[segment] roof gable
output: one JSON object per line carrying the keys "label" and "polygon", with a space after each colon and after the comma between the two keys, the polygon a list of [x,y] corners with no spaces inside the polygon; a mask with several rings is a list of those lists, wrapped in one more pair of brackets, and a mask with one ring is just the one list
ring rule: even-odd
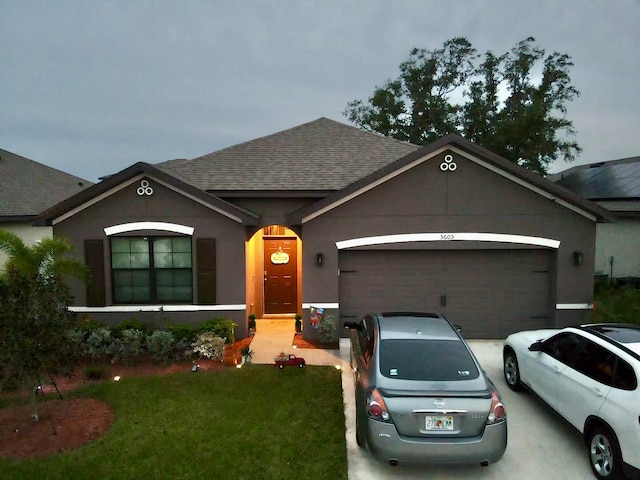
{"label": "roof gable", "polygon": [[108,177],[101,182],[85,190],[41,213],[38,217],[39,222],[45,224],[56,224],[101,201],[141,179],[145,177],[153,178],[157,182],[221,214],[226,216],[239,223],[247,225],[257,225],[258,217],[247,211],[200,190],[148,164],[139,162],[116,174]]}
{"label": "roof gable", "polygon": [[405,172],[447,150],[451,150],[480,165],[540,195],[553,200],[571,210],[593,220],[611,221],[612,217],[608,211],[536,174],[525,169],[455,134],[451,134],[419,149],[317,202],[289,215],[287,220],[293,225],[303,224],[333,209]]}
{"label": "roof gable", "polygon": [[33,216],[67,198],[91,186],[91,182],[50,167],[8,151],[0,149],[0,201],[0,217],[7,217],[15,219],[26,219]]}
{"label": "roof gable", "polygon": [[339,190],[367,175],[418,149],[418,146],[369,132],[325,118],[320,119],[202,156],[191,160],[174,160],[158,164],[158,168],[202,190],[218,192],[227,191],[332,191]]}

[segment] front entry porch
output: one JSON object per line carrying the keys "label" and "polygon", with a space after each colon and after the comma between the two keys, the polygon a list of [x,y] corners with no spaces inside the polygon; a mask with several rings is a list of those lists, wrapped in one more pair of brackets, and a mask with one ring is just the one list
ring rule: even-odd
{"label": "front entry porch", "polygon": [[252,363],[259,364],[274,364],[274,357],[282,352],[289,353],[293,353],[297,356],[303,357],[308,365],[331,366],[338,366],[342,364],[339,350],[294,348],[292,344],[295,331],[294,320],[289,318],[281,317],[277,318],[262,318],[257,320],[256,333],[251,343],[250,347],[254,352]]}

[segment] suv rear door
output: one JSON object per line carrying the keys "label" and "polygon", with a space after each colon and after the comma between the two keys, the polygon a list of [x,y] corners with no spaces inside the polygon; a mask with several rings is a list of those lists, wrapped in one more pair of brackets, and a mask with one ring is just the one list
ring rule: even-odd
{"label": "suv rear door", "polygon": [[611,390],[616,364],[616,356],[609,350],[587,338],[581,337],[581,346],[578,352],[574,365],[565,369],[558,374],[558,412],[575,427],[582,432],[586,418],[592,415],[597,415]]}

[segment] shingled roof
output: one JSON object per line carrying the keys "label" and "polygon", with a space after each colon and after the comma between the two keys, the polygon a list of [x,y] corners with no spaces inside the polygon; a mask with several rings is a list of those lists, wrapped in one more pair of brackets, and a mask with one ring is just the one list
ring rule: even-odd
{"label": "shingled roof", "polygon": [[577,166],[550,176],[551,180],[564,187],[590,200],[601,200],[640,199],[640,156],[622,159]]}
{"label": "shingled roof", "polygon": [[173,160],[155,165],[160,169],[200,189],[211,192],[250,191],[333,191],[341,189],[404,156],[418,149],[418,146],[361,130],[323,117],[311,122],[263,137],[223,149],[191,160]]}
{"label": "shingled roof", "polygon": [[5,150],[0,149],[0,219],[10,221],[25,221],[46,209],[92,185],[89,181],[66,173]]}

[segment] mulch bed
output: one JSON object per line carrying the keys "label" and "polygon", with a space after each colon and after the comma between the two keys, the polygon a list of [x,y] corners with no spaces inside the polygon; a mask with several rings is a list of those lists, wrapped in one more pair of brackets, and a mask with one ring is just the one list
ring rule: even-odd
{"label": "mulch bed", "polygon": [[293,338],[292,345],[297,348],[310,349],[330,349],[335,350],[339,349],[339,341],[327,343],[313,342],[304,339],[301,333],[295,333]]}
{"label": "mulch bed", "polygon": [[39,422],[31,419],[32,408],[28,406],[17,407],[0,410],[0,457],[16,459],[22,459],[46,456],[84,445],[96,439],[106,432],[113,422],[114,413],[106,403],[98,400],[87,398],[73,398],[65,400],[50,400],[39,405]]}

